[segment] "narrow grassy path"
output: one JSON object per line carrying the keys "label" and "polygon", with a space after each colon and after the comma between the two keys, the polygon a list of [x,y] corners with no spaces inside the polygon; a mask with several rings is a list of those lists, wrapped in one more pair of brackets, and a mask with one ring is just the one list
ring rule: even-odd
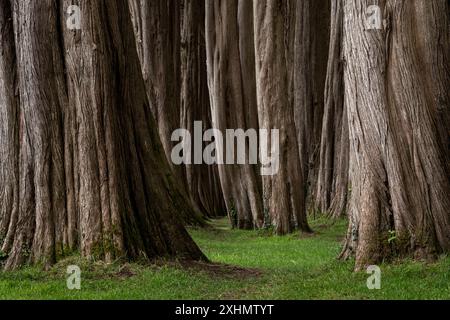
{"label": "narrow grassy path", "polygon": [[[46,273],[34,268],[30,268],[12,273],[0,273],[0,299],[7,299],[450,299],[450,257],[443,257],[436,263],[427,265],[413,262],[406,262],[380,266],[382,270],[382,290],[368,290],[366,285],[367,273],[352,273],[353,261],[343,262],[336,260],[346,228],[346,221],[340,221],[331,225],[326,220],[318,219],[312,222],[316,235],[304,237],[295,234],[285,237],[270,236],[265,231],[248,231],[230,230],[225,219],[212,221],[213,227],[209,229],[190,229],[191,234],[209,258],[215,263],[211,266],[197,264],[181,265],[174,263],[145,266],[135,264],[123,266],[99,263],[89,264],[75,257],[65,260]],[[77,264],[82,268],[82,291],[71,291],[66,288],[66,265]]]}

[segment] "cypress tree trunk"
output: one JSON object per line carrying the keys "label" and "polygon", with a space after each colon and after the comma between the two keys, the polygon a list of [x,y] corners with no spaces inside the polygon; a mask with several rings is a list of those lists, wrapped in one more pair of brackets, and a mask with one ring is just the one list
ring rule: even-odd
{"label": "cypress tree trunk", "polygon": [[4,245],[0,249],[4,252],[10,249],[15,230],[9,226],[15,225],[18,218],[19,208],[19,168],[18,164],[19,158],[19,111],[18,100],[16,95],[17,77],[15,59],[15,49],[12,16],[12,12],[9,1],[2,1],[0,5],[0,120],[0,224],[0,244]]}
{"label": "cypress tree trunk", "polygon": [[349,144],[347,111],[344,105],[343,84],[343,59],[341,50],[343,14],[342,0],[332,0],[330,42],[328,66],[325,89],[325,105],[322,128],[320,149],[318,174],[314,205],[316,209],[322,212],[328,212],[329,215],[335,218],[341,217],[345,214],[347,205],[349,158]]}
{"label": "cypress tree trunk", "polygon": [[[254,61],[252,1],[246,0],[206,0],[206,35],[208,79],[211,102],[213,127],[224,133],[228,129],[253,129],[258,130]],[[261,191],[261,179],[258,173],[258,168],[254,165],[233,165],[219,165],[219,171],[222,189],[229,215],[233,226],[246,229],[263,226],[264,221]],[[246,150],[248,155],[248,144]]]}
{"label": "cypress tree trunk", "polygon": [[304,1],[294,1],[293,20],[291,24],[295,34],[294,49],[294,84],[292,89],[294,96],[294,113],[299,145],[299,153],[303,175],[307,190],[307,202],[311,203],[317,179],[318,160],[324,105],[324,90],[328,52],[330,15],[329,0],[313,1],[308,0]]}
{"label": "cypress tree trunk", "polygon": [[181,84],[180,35],[180,0],[171,1],[161,0],[154,1],[142,0],[128,0],[136,38],[137,46],[147,93],[150,101],[150,106],[158,126],[158,131],[168,160],[175,172],[181,177],[181,168],[173,165],[171,161],[171,155],[173,144],[171,140],[172,132],[180,127],[180,99],[179,95]]}
{"label": "cypress tree trunk", "polygon": [[[343,257],[355,252],[357,270],[393,254],[410,254],[419,259],[433,258],[437,253],[450,250],[450,182],[448,153],[442,140],[443,130],[442,114],[448,114],[450,103],[445,87],[448,83],[449,15],[448,2],[443,0],[423,1],[387,1],[380,4],[384,12],[385,26],[384,30],[366,30],[366,9],[371,2],[346,0],[344,4],[344,18],[345,98],[349,115],[352,193],[350,205],[351,225]],[[437,71],[437,66],[443,67],[442,71]]]}
{"label": "cypress tree trunk", "polygon": [[[186,73],[182,74],[181,45],[181,37],[185,31],[182,27],[182,21],[184,10],[184,1],[162,1],[128,0],[130,8],[141,66],[152,111],[158,125],[158,130],[167,158],[183,189],[189,195],[196,212],[195,216],[182,217],[187,224],[204,225],[199,212],[205,216],[209,214],[205,206],[209,207],[208,211],[214,211],[206,201],[205,197],[210,198],[208,187],[206,183],[202,184],[201,190],[197,190],[195,184],[196,176],[186,175],[191,170],[183,166],[175,166],[170,158],[174,144],[171,140],[172,134],[176,129],[186,128],[186,122],[185,111],[180,104],[185,102],[182,90],[192,88],[183,88],[183,84]],[[208,179],[208,183],[217,183],[214,176],[216,168],[210,168],[211,172],[202,177]],[[201,100],[196,100],[196,108],[204,108]],[[220,199],[214,199],[218,206],[217,210],[220,210]],[[215,191],[215,196],[220,196],[220,192]],[[196,19],[195,23],[202,23]]]}
{"label": "cypress tree trunk", "polygon": [[268,130],[275,129],[280,129],[280,163],[278,175],[263,177],[263,186],[264,208],[268,212],[277,234],[285,234],[293,231],[296,224],[302,231],[310,231],[306,217],[306,212],[304,179],[299,158],[298,141],[294,121],[294,110],[293,105],[290,101],[290,75],[289,71],[290,50],[289,46],[290,40],[289,32],[286,32],[285,18],[289,13],[289,3],[279,0],[260,0],[254,2],[254,12],[256,63],[256,70],[259,124],[261,128]]}
{"label": "cypress tree trunk", "polygon": [[[9,217],[8,235],[1,246],[8,256],[4,267],[11,270],[26,263],[50,265],[69,249],[79,249],[83,257],[110,260],[120,258],[132,259],[174,256],[190,259],[204,259],[203,255],[183,227],[177,216],[179,211],[186,215],[193,215],[193,209],[175,181],[164,154],[151,113],[141,72],[128,6],[125,0],[103,1],[81,0],[75,4],[80,5],[83,15],[81,31],[67,30],[63,14],[69,1],[16,1],[13,6],[15,49],[19,96],[15,97],[10,84],[0,87],[8,89],[9,104],[1,104],[2,111],[7,107],[8,119],[14,119],[14,105],[18,105],[19,123],[18,139],[19,147],[19,161],[15,161],[14,151],[0,163],[2,168],[14,162],[13,172],[19,172],[19,206],[16,220],[10,206],[0,212],[0,222]],[[0,11],[1,31],[8,18],[9,10]],[[11,37],[2,37],[6,48],[12,49]],[[7,77],[0,73],[1,79],[14,79],[11,68]],[[6,55],[1,55],[0,67],[7,64],[4,60]],[[7,133],[6,137],[14,137],[15,133]]]}
{"label": "cypress tree trunk", "polygon": [[[205,129],[212,128],[211,112],[207,78],[206,59],[205,32],[205,2],[194,0],[184,0],[183,3],[181,35],[181,76],[182,80],[181,93],[181,127],[192,133],[194,132],[194,121],[201,121]],[[226,214],[226,208],[221,190],[217,165],[196,164],[187,164],[184,169],[184,174],[186,179],[186,183],[193,202],[197,204],[203,215],[209,217],[222,216]]]}

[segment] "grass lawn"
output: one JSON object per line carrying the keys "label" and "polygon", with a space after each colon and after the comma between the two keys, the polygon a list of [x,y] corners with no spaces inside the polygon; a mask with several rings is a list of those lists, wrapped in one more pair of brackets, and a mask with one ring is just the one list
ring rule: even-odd
{"label": "grass lawn", "polygon": [[[297,234],[285,237],[270,236],[262,231],[241,231],[228,229],[226,220],[212,221],[213,228],[205,230],[191,229],[190,233],[214,265],[195,264],[183,265],[179,263],[160,263],[149,266],[134,264],[122,266],[117,264],[87,263],[76,257],[65,259],[47,273],[35,268],[27,268],[17,272],[0,272],[0,299],[450,299],[450,257],[442,257],[437,263],[429,264],[406,262],[380,266],[382,270],[382,290],[368,290],[366,285],[367,273],[352,273],[353,261],[343,262],[336,260],[346,228],[346,222],[342,221],[332,224],[319,218],[311,223],[317,233],[313,236],[302,237]],[[71,291],[66,288],[66,266],[73,264],[80,265],[82,272],[82,289]]]}

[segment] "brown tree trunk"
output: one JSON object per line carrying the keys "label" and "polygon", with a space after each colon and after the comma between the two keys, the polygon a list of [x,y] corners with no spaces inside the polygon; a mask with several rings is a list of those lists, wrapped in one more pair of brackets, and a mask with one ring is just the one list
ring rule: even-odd
{"label": "brown tree trunk", "polygon": [[[181,113],[180,94],[182,88],[181,69],[181,17],[182,1],[177,0],[171,1],[160,0],[156,1],[138,0],[128,0],[130,10],[133,23],[136,41],[148,98],[152,112],[157,122],[159,135],[167,158],[172,169],[176,175],[177,181],[188,194],[191,190],[186,179],[183,166],[177,166],[172,162],[171,155],[174,144],[171,140],[172,134],[175,130],[180,128],[180,117]],[[200,214],[203,210],[202,203],[196,202],[196,195],[191,195],[191,200],[196,212],[195,216],[182,217],[187,224],[202,225],[204,224]]]}
{"label": "brown tree trunk", "polygon": [[342,0],[332,0],[331,13],[332,20],[331,21],[330,42],[328,66],[325,90],[325,105],[322,128],[322,132],[320,149],[318,174],[314,206],[318,210],[322,212],[326,212],[331,216],[335,218],[341,217],[346,213],[348,189],[349,145],[348,126],[347,113],[344,105],[343,84],[343,64],[341,48],[343,15]]}
{"label": "brown tree trunk", "polygon": [[179,95],[181,86],[180,69],[181,64],[180,55],[180,0],[157,0],[153,1],[143,0],[128,0],[136,38],[137,46],[147,93],[150,101],[150,106],[158,126],[158,131],[168,160],[175,172],[181,177],[181,167],[176,167],[172,164],[171,155],[173,144],[171,140],[172,132],[180,127],[180,99]]}
{"label": "brown tree trunk", "polygon": [[[450,182],[448,154],[442,142],[443,126],[441,115],[447,113],[450,105],[447,92],[449,63],[448,54],[449,44],[449,3],[444,0],[423,1],[389,0],[380,2],[385,21],[383,30],[368,30],[366,26],[366,11],[371,1],[344,0],[344,18],[345,99],[348,109],[351,144],[351,170],[352,192],[350,205],[351,225],[343,257],[355,252],[357,270],[394,253],[409,253],[420,259],[434,257],[437,253],[450,250]],[[443,67],[442,71],[437,71],[437,66]],[[389,235],[394,235],[393,239],[388,240]]]}
{"label": "brown tree trunk", "polygon": [[[206,0],[206,35],[208,78],[211,101],[213,127],[225,134],[227,129],[253,129],[258,130],[254,61],[252,1],[246,0]],[[261,180],[256,166],[248,164],[242,165],[233,165],[219,165],[219,171],[222,188],[229,215],[233,225],[242,228],[262,227],[264,222],[261,191]]]}
{"label": "brown tree trunk", "polygon": [[[81,31],[71,31],[66,28],[64,14],[67,4],[74,1],[17,1],[13,5],[16,64],[18,76],[19,141],[20,159],[13,171],[20,172],[19,182],[18,219],[10,219],[7,234],[12,234],[11,239],[6,238],[3,244],[8,256],[5,269],[13,269],[25,263],[50,265],[68,249],[79,249],[83,257],[110,260],[120,258],[132,259],[176,256],[192,259],[203,259],[203,255],[191,239],[177,217],[178,211],[191,216],[193,210],[174,178],[166,159],[157,133],[155,121],[151,115],[136,48],[131,21],[126,0],[102,1],[81,0],[77,2],[83,15]],[[2,159],[1,168],[6,163],[14,163],[14,153],[9,152],[6,160]],[[14,101],[6,105],[13,120]],[[1,38],[6,39],[5,48],[12,48],[11,36]],[[1,210],[0,222],[9,214]],[[8,10],[1,10],[0,17],[8,16]],[[9,86],[7,97],[14,97]]]}
{"label": "brown tree trunk", "polygon": [[311,203],[317,181],[318,162],[324,106],[324,90],[327,67],[329,37],[330,9],[330,0],[308,0],[304,1],[293,1],[294,5],[293,14],[294,18],[291,27],[294,31],[295,35],[293,47],[294,62],[293,63],[294,81],[292,90],[294,97],[294,116],[298,139],[300,160],[307,193],[307,202]]}
{"label": "brown tree trunk", "polygon": [[288,7],[286,2],[281,0],[259,0],[254,2],[254,13],[256,60],[256,70],[259,124],[261,128],[267,130],[280,129],[280,159],[278,175],[263,177],[263,186],[264,208],[268,212],[277,233],[285,234],[294,230],[296,223],[302,231],[310,231],[306,217],[306,212],[304,178],[302,172],[299,157],[297,133],[295,128],[293,104],[289,100],[289,53],[289,34],[286,30],[285,18],[288,14]]}
{"label": "brown tree trunk", "polygon": [[[182,22],[181,33],[181,77],[182,81],[181,92],[181,128],[186,129],[192,134],[194,133],[194,121],[201,121],[205,130],[212,127],[210,102],[208,88],[206,61],[205,28],[205,1],[189,0],[183,0]],[[186,183],[193,202],[196,203],[203,214],[208,217],[213,217],[226,215],[226,208],[221,189],[217,165],[195,164],[187,164],[184,169]],[[194,154],[195,150],[191,150],[191,154]]]}
{"label": "brown tree trunk", "polygon": [[16,95],[17,81],[17,76],[15,64],[15,51],[12,12],[9,1],[2,1],[0,5],[0,120],[0,225],[0,244],[4,244],[0,249],[3,253],[10,249],[14,235],[15,229],[10,227],[10,225],[15,226],[18,217],[19,209],[19,169],[18,165],[19,157],[19,111],[18,100]]}

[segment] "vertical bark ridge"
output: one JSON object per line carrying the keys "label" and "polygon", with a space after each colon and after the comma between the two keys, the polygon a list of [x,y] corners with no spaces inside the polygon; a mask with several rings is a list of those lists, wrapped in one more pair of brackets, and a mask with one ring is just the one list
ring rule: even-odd
{"label": "vertical bark ridge", "polygon": [[294,110],[289,98],[289,84],[288,49],[289,38],[286,34],[285,18],[287,8],[283,5],[283,1],[272,0],[254,2],[256,69],[258,106],[259,126],[265,130],[280,129],[280,165],[278,175],[263,177],[263,191],[264,209],[269,215],[278,234],[285,234],[293,231],[296,223],[302,231],[310,231],[306,218],[306,212],[304,179],[299,158],[298,144],[294,121]]}
{"label": "vertical bark ridge", "polygon": [[[365,30],[364,19],[368,2],[357,3],[346,0],[344,7],[344,53],[346,61],[345,77],[346,103],[348,107],[351,144],[351,178],[352,182],[351,213],[352,226],[343,255],[347,255],[349,250],[356,252],[356,269],[361,268],[367,264],[374,263],[395,253],[412,254],[417,258],[431,258],[443,251],[448,251],[450,224],[449,206],[450,182],[446,161],[446,151],[440,136],[441,126],[438,122],[440,103],[430,92],[437,93],[439,98],[446,95],[440,91],[442,76],[432,80],[428,85],[423,85],[421,80],[424,76],[431,80],[430,69],[424,69],[428,56],[443,57],[439,53],[433,54],[431,50],[436,48],[436,44],[427,46],[416,30],[420,29],[431,44],[435,30],[422,18],[433,14],[434,5],[446,6],[444,1],[437,0],[424,3],[420,1],[387,1],[379,4],[385,9],[385,30]],[[387,240],[389,234],[394,234],[393,242]]]}
{"label": "vertical bark ridge", "polygon": [[[9,224],[6,238],[1,245],[7,256],[4,268],[13,269],[27,263],[41,264],[47,267],[71,250],[79,250],[83,257],[103,260],[153,258],[164,256],[191,259],[206,259],[182,225],[178,215],[193,216],[194,210],[186,196],[181,190],[165,157],[147,97],[126,0],[102,1],[77,0],[83,14],[81,31],[67,29],[58,15],[64,15],[64,8],[74,1],[20,1],[16,0],[11,11],[2,2],[0,16],[2,52],[7,52],[0,57],[1,90],[6,90],[0,101],[1,112],[7,111],[6,124],[1,126],[1,139],[8,139],[8,146],[17,144],[17,153],[12,149],[5,152],[6,159],[1,161],[1,175],[11,163],[11,177],[18,182],[17,218],[10,204],[1,211],[0,220],[2,228]],[[18,97],[14,97],[15,87],[15,70],[16,65]],[[12,188],[2,181],[0,190]],[[10,20],[11,12],[14,21],[12,29]],[[20,122],[15,130],[14,121]],[[6,37],[2,30],[9,31]]]}
{"label": "vertical bark ridge", "polygon": [[[205,129],[212,128],[211,112],[208,86],[206,65],[205,26],[205,1],[185,0],[183,2],[181,37],[181,63],[182,67],[181,106],[180,119],[181,117],[181,127],[192,133],[194,132],[194,121],[201,121]],[[204,164],[187,164],[184,169],[186,183],[192,202],[196,203],[204,216],[209,217],[221,216],[226,214],[226,208],[221,191],[218,169],[216,165],[211,166]]]}
{"label": "vertical bark ridge", "polygon": [[[252,7],[250,1],[206,1],[206,34],[208,81],[211,103],[213,129],[217,129],[225,134],[227,129],[253,129],[258,130],[255,78],[254,63],[254,54],[252,24]],[[230,164],[226,165],[219,165],[219,173],[223,193],[229,216],[233,226],[245,229],[263,226],[264,221],[261,192],[261,179],[258,174],[258,169],[253,165],[247,164],[243,165]],[[246,149],[248,153],[248,142]]]}
{"label": "vertical bark ridge", "polygon": [[325,102],[320,147],[317,183],[315,190],[313,207],[322,212],[328,212],[329,215],[335,218],[341,217],[346,213],[347,196],[349,185],[348,177],[349,159],[349,144],[347,111],[344,104],[343,85],[343,68],[344,64],[341,47],[342,40],[343,16],[342,0],[332,0],[329,56],[327,70],[327,74],[324,92],[324,96]]}

